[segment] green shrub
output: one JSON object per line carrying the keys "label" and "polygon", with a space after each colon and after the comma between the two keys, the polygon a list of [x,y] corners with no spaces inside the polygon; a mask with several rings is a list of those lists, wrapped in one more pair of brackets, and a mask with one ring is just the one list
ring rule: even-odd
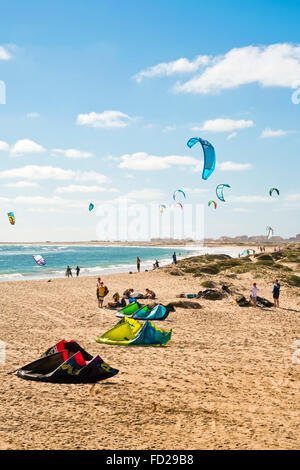
{"label": "green shrub", "polygon": [[206,288],[213,288],[217,285],[212,281],[206,280],[208,281],[204,281],[201,283],[201,287],[202,286]]}

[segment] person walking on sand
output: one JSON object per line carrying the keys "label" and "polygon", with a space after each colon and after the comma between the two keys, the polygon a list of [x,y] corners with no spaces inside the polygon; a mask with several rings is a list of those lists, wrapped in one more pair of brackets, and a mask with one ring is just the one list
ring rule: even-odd
{"label": "person walking on sand", "polygon": [[177,264],[177,259],[176,252],[174,252],[172,256],[173,262],[175,264]]}
{"label": "person walking on sand", "polygon": [[140,264],[141,262],[139,257],[137,255],[137,271],[140,272]]}
{"label": "person walking on sand", "polygon": [[273,294],[274,304],[275,308],[279,308],[279,302],[280,288],[280,284],[277,279],[274,281],[273,290]]}
{"label": "person walking on sand", "polygon": [[76,276],[78,277],[80,272],[80,268],[78,265],[76,268]]}
{"label": "person walking on sand", "polygon": [[254,281],[250,296],[254,307],[256,307],[257,295],[258,290],[255,282]]}

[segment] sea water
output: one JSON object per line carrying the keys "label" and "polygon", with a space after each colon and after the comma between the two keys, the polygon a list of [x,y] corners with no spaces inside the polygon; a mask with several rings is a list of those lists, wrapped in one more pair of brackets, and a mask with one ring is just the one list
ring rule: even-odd
{"label": "sea water", "polygon": [[[0,281],[64,277],[67,265],[71,266],[73,276],[77,276],[75,270],[77,264],[80,268],[80,276],[108,274],[122,272],[136,271],[136,257],[141,258],[141,271],[148,269],[153,269],[153,264],[157,259],[161,266],[172,263],[172,255],[175,251],[178,259],[194,255],[209,253],[225,253],[236,257],[240,249],[234,248],[200,247],[177,246],[175,247],[107,246],[45,245],[21,245],[0,245]],[[46,262],[45,266],[38,266],[32,257],[40,254]]]}

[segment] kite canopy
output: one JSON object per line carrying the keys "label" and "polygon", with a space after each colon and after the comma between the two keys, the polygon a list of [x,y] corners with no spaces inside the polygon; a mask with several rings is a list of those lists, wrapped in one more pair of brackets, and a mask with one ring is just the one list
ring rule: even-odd
{"label": "kite canopy", "polygon": [[274,231],[272,228],[273,227],[268,226],[267,228],[266,226],[267,235],[267,239],[268,239],[272,238]]}
{"label": "kite canopy", "polygon": [[230,185],[226,184],[219,184],[216,188],[216,194],[218,198],[218,199],[224,202],[225,202],[224,196],[223,195],[223,191],[224,187],[230,188]]}
{"label": "kite canopy", "polygon": [[177,206],[181,207],[182,211],[183,209],[183,205],[179,202],[178,202],[174,204],[174,208],[178,207]]}
{"label": "kite canopy", "polygon": [[166,207],[166,205],[164,204],[160,204],[159,207],[160,213],[163,213],[165,211]]}
{"label": "kite canopy", "polygon": [[214,148],[211,143],[206,140],[199,138],[194,137],[194,138],[189,139],[187,143],[188,147],[190,148],[194,146],[198,141],[201,145],[204,153],[204,163],[202,175],[202,179],[207,180],[214,170],[216,161],[215,152]]}
{"label": "kite canopy", "polygon": [[11,225],[14,225],[15,223],[15,217],[13,212],[10,212],[7,214]]}
{"label": "kite canopy", "polygon": [[211,200],[208,202],[208,206],[211,206],[209,205],[213,204],[215,209],[217,208],[217,203],[215,201]]}
{"label": "kite canopy", "polygon": [[161,305],[158,305],[151,309],[147,305],[141,306],[137,303],[125,307],[116,313],[116,316],[121,318],[125,316],[139,320],[165,320],[169,313],[165,307]]}
{"label": "kite canopy", "polygon": [[163,330],[155,326],[151,321],[147,321],[143,324],[136,320],[125,316],[125,317],[120,320],[115,327],[108,331],[100,337],[96,338],[96,342],[103,344],[133,346],[141,345],[142,346],[163,346],[167,345],[171,338],[172,330]]}
{"label": "kite canopy", "polygon": [[270,188],[269,193],[269,194],[271,197],[274,191],[277,193],[278,197],[279,195],[280,194],[278,189],[276,188]]}
{"label": "kite canopy", "polygon": [[95,204],[91,203],[89,205],[89,211],[92,211],[94,207],[94,205]]}
{"label": "kite canopy", "polygon": [[241,254],[240,252],[240,257],[247,256],[253,254],[255,254],[255,250],[251,249],[248,249],[244,250]]}
{"label": "kite canopy", "polygon": [[46,263],[42,256],[40,255],[35,255],[37,256],[33,256],[33,258],[38,265],[43,266],[46,264]]}
{"label": "kite canopy", "polygon": [[82,348],[74,341],[67,342],[63,340],[58,343],[47,350],[41,358],[17,370],[16,375],[24,379],[44,382],[63,383],[94,383],[111,377],[117,374],[118,370],[112,368],[104,362],[99,356],[93,357]]}
{"label": "kite canopy", "polygon": [[173,195],[173,199],[176,200],[177,195],[180,193],[183,193],[181,194],[185,197],[183,198],[186,198],[185,192],[180,189],[179,189],[175,191],[174,191]]}

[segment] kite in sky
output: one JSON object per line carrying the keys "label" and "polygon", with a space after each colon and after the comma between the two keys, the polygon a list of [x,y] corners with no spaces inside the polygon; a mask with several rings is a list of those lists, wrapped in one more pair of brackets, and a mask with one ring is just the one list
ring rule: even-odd
{"label": "kite in sky", "polygon": [[13,212],[10,212],[7,214],[10,222],[10,224],[14,225],[15,223],[15,217]]}
{"label": "kite in sky", "polygon": [[266,227],[267,234],[267,238],[269,239],[272,238],[274,231],[272,228],[273,227],[267,226],[269,227]]}
{"label": "kite in sky", "polygon": [[166,207],[166,205],[164,204],[160,204],[159,207],[160,213],[163,213],[165,211]]}
{"label": "kite in sky", "polygon": [[94,207],[94,205],[95,204],[91,203],[89,205],[89,211],[92,211]]}
{"label": "kite in sky", "polygon": [[180,189],[179,189],[175,191],[174,191],[173,195],[173,199],[176,200],[177,195],[180,193],[183,193],[181,194],[185,197],[183,198],[186,198],[185,192]]}
{"label": "kite in sky", "polygon": [[280,194],[278,189],[276,188],[270,188],[269,193],[269,194],[271,197],[274,191],[277,192],[278,197],[279,195]]}
{"label": "kite in sky", "polygon": [[206,140],[199,138],[194,137],[188,140],[187,144],[189,148],[193,147],[198,141],[201,145],[204,153],[204,163],[202,175],[202,179],[207,180],[214,170],[216,161],[215,152],[214,148],[211,143]]}
{"label": "kite in sky", "polygon": [[180,206],[183,211],[183,205],[179,202],[177,202],[174,206],[175,209],[177,206]]}
{"label": "kite in sky", "polygon": [[46,263],[42,256],[41,255],[37,255],[32,257],[34,258],[34,259],[36,263],[40,266],[44,266]]}
{"label": "kite in sky", "polygon": [[224,202],[225,202],[224,195],[223,196],[223,191],[224,187],[230,188],[230,185],[226,184],[219,184],[216,188],[216,194],[219,200],[220,200]]}
{"label": "kite in sky", "polygon": [[215,209],[217,208],[217,203],[215,201],[211,200],[208,202],[208,206],[211,206],[209,205],[213,204]]}

